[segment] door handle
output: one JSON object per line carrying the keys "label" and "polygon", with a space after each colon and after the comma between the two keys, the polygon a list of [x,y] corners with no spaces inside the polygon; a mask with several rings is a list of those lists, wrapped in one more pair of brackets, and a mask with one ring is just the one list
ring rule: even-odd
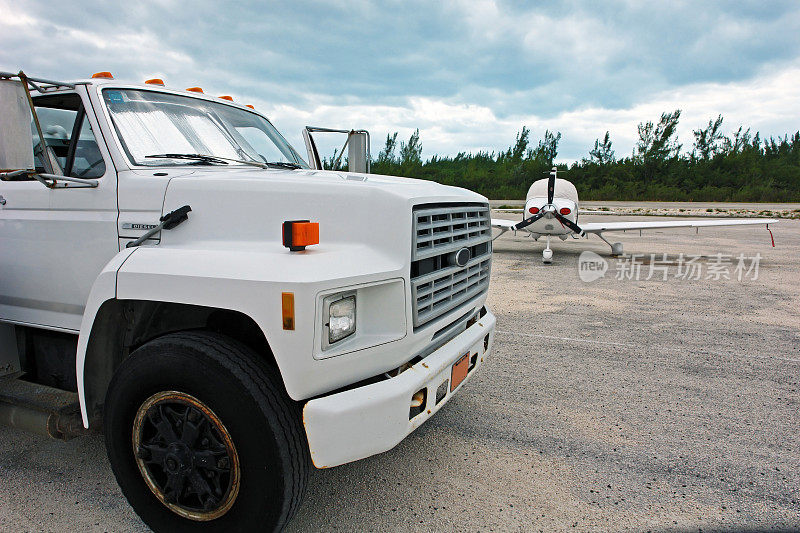
{"label": "door handle", "polygon": [[0,205],[6,205],[6,200],[1,194],[0,197]]}

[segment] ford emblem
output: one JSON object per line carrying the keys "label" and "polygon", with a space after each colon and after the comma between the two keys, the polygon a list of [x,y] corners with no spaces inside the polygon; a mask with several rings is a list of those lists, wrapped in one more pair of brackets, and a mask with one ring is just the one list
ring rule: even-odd
{"label": "ford emblem", "polygon": [[462,267],[466,266],[471,258],[471,252],[469,248],[464,247],[456,252],[453,257],[454,262],[457,266]]}

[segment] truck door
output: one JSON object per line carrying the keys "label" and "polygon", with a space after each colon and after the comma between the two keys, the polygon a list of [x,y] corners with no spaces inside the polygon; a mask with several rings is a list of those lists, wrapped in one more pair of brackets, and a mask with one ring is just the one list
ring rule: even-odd
{"label": "truck door", "polygon": [[[100,131],[91,113],[86,113],[81,96],[75,92],[58,92],[34,97],[34,102],[47,145],[52,151],[64,176],[98,179],[99,185],[93,188],[70,187],[49,189],[36,180],[0,181],[0,194],[5,202],[0,202],[0,319],[75,331],[79,330],[84,308],[93,283],[104,266],[119,250],[116,227],[117,213],[116,174],[102,139],[94,134]],[[37,156],[35,163],[38,171],[45,171]],[[38,134],[31,138],[34,146],[39,144]]]}

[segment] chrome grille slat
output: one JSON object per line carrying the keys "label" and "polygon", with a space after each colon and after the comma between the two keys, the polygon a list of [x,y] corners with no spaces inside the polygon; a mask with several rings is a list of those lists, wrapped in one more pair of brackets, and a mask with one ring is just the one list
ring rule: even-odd
{"label": "chrome grille slat", "polygon": [[420,300],[420,308],[422,309],[431,308],[447,300],[452,300],[456,297],[460,296],[461,292],[466,292],[479,285],[484,281],[488,274],[478,274],[473,279],[464,281],[457,287],[454,286],[453,290],[433,297],[429,296]]}
{"label": "chrome grille slat", "polygon": [[417,309],[416,316],[417,320],[423,324],[448,312],[467,302],[482,293],[487,289],[489,281],[488,266],[487,270],[480,274],[477,278],[458,290],[440,296],[432,302],[421,302]]}
{"label": "chrome grille slat", "polygon": [[450,252],[465,246],[472,246],[491,238],[491,225],[488,206],[465,206],[463,208],[451,207],[415,210],[413,221],[413,235],[415,239],[412,251],[412,261],[418,260]]}
{"label": "chrome grille slat", "polygon": [[443,255],[453,251],[459,250],[463,247],[470,247],[486,241],[486,239],[482,237],[477,237],[467,240],[460,240],[444,244],[438,245],[418,253],[414,260],[418,260],[439,255]]}
{"label": "chrome grille slat", "polygon": [[[441,204],[414,208],[413,219],[412,275],[411,282],[414,327],[418,328],[454,310],[488,290],[491,266],[491,227],[489,207],[485,204]],[[473,251],[473,256],[464,267],[448,264],[447,254],[465,247]]]}
{"label": "chrome grille slat", "polygon": [[447,238],[452,238],[464,235],[476,234],[476,238],[479,237],[483,230],[488,228],[488,224],[487,226],[475,226],[457,230],[454,230],[447,233],[446,237],[436,233],[428,235],[418,235],[417,242],[418,245],[431,241]]}
{"label": "chrome grille slat", "polygon": [[[467,217],[459,217],[456,215],[452,215],[448,218],[435,221],[425,222],[419,222],[417,229],[420,230],[425,230],[445,227],[453,223],[453,221],[464,221],[461,223],[481,223],[480,212],[475,212],[475,214]],[[423,217],[417,216],[418,220],[425,218],[431,219],[431,216]]]}
{"label": "chrome grille slat", "polygon": [[482,264],[482,258],[479,258],[472,260],[464,267],[449,267],[414,279],[414,281],[418,291],[422,293],[430,292],[431,289],[423,289],[421,287],[433,281],[434,286],[449,277],[454,275],[461,276],[465,276],[474,271],[474,266]]}
{"label": "chrome grille slat", "polygon": [[[430,305],[431,299],[434,304],[447,298],[452,294],[458,292],[465,283],[468,286],[473,284],[477,281],[488,275],[488,266],[485,268],[479,268],[457,278],[453,276],[452,282],[443,288],[433,289],[429,289],[422,294],[417,290],[417,298],[420,303],[424,305]],[[451,290],[447,292],[441,292],[446,288]]]}
{"label": "chrome grille slat", "polygon": [[416,208],[415,213],[418,217],[437,215],[442,215],[456,213],[461,215],[465,215],[469,213],[486,211],[488,207],[482,204],[483,205],[470,205],[452,206],[448,207],[444,206],[440,206],[427,208]]}

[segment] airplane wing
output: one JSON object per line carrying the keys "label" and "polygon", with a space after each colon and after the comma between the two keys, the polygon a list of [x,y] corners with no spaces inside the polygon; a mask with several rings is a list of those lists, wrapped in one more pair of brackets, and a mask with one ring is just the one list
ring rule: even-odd
{"label": "airplane wing", "polygon": [[[593,210],[579,209],[579,214],[615,214],[609,211],[597,210]],[[496,208],[497,211],[504,212],[524,212],[524,208]]]}
{"label": "airplane wing", "polygon": [[[645,230],[669,228],[723,226],[746,225],[773,224],[779,221],[776,219],[769,219],[762,218],[758,219],[726,219],[678,221],[674,220],[639,222],[611,222],[589,223],[581,223],[580,226],[584,232],[597,234],[601,233],[617,231],[638,230]],[[492,220],[493,225],[496,221]]]}
{"label": "airplane wing", "polygon": [[514,221],[503,219],[491,219],[491,223],[493,227],[498,229],[505,230],[513,229],[513,225],[514,226],[520,222],[520,220]]}
{"label": "airplane wing", "polygon": [[[492,227],[501,230],[492,240],[496,239],[505,233],[510,230],[514,230],[514,226],[522,221],[515,221],[503,219],[496,219],[492,218],[491,223]],[[527,231],[525,228],[519,231]]]}

